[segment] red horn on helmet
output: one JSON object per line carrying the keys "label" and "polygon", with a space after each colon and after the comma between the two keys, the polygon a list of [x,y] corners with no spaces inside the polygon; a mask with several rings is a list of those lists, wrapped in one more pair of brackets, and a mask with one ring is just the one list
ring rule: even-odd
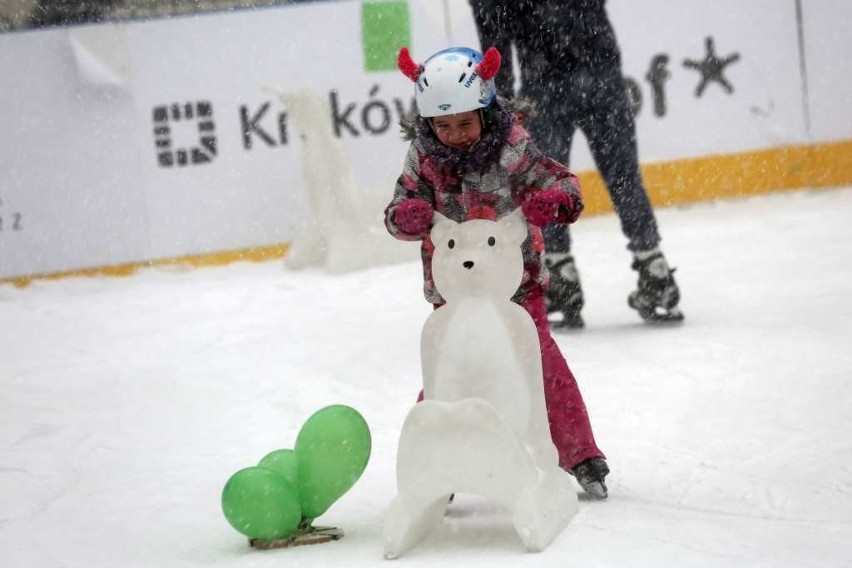
{"label": "red horn on helmet", "polygon": [[484,54],[483,59],[476,67],[477,72],[483,80],[490,80],[496,75],[500,68],[502,60],[502,58],[498,50],[494,47],[489,47]]}
{"label": "red horn on helmet", "polygon": [[421,66],[414,61],[411,56],[407,47],[403,47],[399,50],[397,63],[400,71],[412,81],[416,82],[422,70]]}

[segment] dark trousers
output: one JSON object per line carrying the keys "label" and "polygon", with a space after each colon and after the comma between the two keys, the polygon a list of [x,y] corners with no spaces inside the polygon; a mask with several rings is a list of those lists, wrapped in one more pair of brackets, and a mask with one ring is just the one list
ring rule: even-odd
{"label": "dark trousers", "polygon": [[[568,166],[573,133],[579,128],[587,138],[591,153],[604,181],[631,251],[649,250],[659,245],[660,239],[656,222],[639,170],[635,126],[623,76],[617,66],[607,70],[579,71],[539,80],[526,77],[520,95],[537,103],[538,113],[528,121],[528,127],[538,147],[547,155]],[[571,243],[568,225],[553,225],[544,228],[546,252],[570,252]]]}

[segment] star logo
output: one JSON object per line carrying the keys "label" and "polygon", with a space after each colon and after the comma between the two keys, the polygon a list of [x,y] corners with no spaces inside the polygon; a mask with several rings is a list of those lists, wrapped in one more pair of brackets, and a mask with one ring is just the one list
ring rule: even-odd
{"label": "star logo", "polygon": [[695,61],[697,60],[686,59],[682,62],[684,67],[698,70],[701,75],[701,79],[695,91],[695,96],[700,97],[710,82],[716,82],[729,94],[733,92],[734,88],[724,75],[725,67],[739,60],[741,55],[736,52],[722,59],[716,55],[712,36],[705,38],[706,54],[703,60]]}

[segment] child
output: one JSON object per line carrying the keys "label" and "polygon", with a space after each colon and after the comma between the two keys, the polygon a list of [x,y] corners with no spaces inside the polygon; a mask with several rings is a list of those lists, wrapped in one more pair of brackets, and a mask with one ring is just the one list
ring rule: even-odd
{"label": "child", "polygon": [[528,311],[536,324],[541,344],[545,395],[552,438],[559,454],[560,466],[573,474],[586,492],[601,499],[607,496],[605,478],[609,471],[605,458],[595,443],[585,405],[575,380],[549,330],[544,301],[548,275],[543,263],[543,241],[540,227],[550,223],[572,223],[583,209],[577,178],[562,165],[540,153],[506,101],[497,98],[493,79],[502,63],[499,51],[490,47],[484,55],[470,48],[451,48],[436,53],[420,66],[413,61],[407,48],[400,49],[398,68],[415,83],[415,98],[419,113],[407,132],[412,141],[391,202],[384,212],[387,230],[398,240],[423,240],[421,251],[426,299],[438,308],[444,303],[434,285],[431,274],[432,243],[428,237],[434,210],[458,222],[476,218],[497,218],[521,206],[529,222],[529,235],[523,246],[524,276],[520,287],[512,299]]}

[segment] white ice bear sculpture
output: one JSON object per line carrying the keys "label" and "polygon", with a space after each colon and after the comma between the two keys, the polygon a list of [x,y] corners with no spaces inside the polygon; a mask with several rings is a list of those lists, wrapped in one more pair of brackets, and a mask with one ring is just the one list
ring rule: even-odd
{"label": "white ice bear sculpture", "polygon": [[441,522],[451,493],[477,493],[511,510],[515,528],[527,550],[541,551],[555,538],[578,511],[577,498],[567,474],[559,468],[557,452],[551,440],[545,405],[539,340],[533,320],[525,309],[509,300],[521,283],[523,268],[521,246],[527,235],[527,223],[519,209],[497,221],[478,220],[456,223],[437,213],[431,235],[435,248],[432,260],[434,282],[447,304],[429,315],[422,330],[421,353],[425,399],[410,410],[401,432],[397,460],[398,494],[389,508],[384,527],[385,558],[395,558],[417,543]]}
{"label": "white ice bear sculpture", "polygon": [[330,110],[322,97],[311,88],[295,91],[276,91],[286,106],[289,117],[300,134],[303,181],[308,208],[304,226],[299,229],[284,260],[285,266],[291,269],[322,267],[333,273],[346,272],[386,264],[417,259],[419,254],[417,243],[404,243],[388,238],[382,214],[387,198],[384,188],[379,192],[356,186],[349,158],[344,144],[334,133]]}

